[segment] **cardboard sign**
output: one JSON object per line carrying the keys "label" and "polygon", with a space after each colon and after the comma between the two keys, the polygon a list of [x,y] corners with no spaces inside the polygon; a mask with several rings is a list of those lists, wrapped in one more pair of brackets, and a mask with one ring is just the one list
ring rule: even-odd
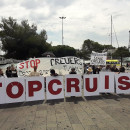
{"label": "cardboard sign", "polygon": [[119,94],[130,94],[130,73],[119,73],[121,74],[117,74],[115,75],[116,83],[116,93]]}
{"label": "cardboard sign", "polygon": [[52,99],[59,99],[64,98],[64,93],[63,80],[63,76],[58,76],[54,77],[52,76],[48,76],[50,77],[46,77],[46,90],[47,100]]}
{"label": "cardboard sign", "polygon": [[94,96],[99,95],[99,75],[97,74],[93,74],[95,75],[84,75],[84,96]]}
{"label": "cardboard sign", "polygon": [[91,56],[90,65],[106,65],[106,59],[107,53],[100,53],[92,52]]}
{"label": "cardboard sign", "polygon": [[41,77],[30,77],[26,78],[26,101],[31,101],[40,100],[44,100],[45,98],[44,87],[45,89],[44,82],[44,77],[40,76]]}
{"label": "cardboard sign", "polygon": [[69,74],[71,75],[66,75],[65,78],[65,96],[68,96],[66,97],[71,96],[82,96],[82,95],[81,91],[82,93],[81,88],[81,75],[73,74]]}
{"label": "cardboard sign", "polygon": [[113,72],[100,72],[99,82],[100,90],[99,89],[100,93],[114,93],[115,89],[114,84],[114,77],[115,73]]}
{"label": "cardboard sign", "polygon": [[24,80],[26,79],[22,78],[6,78],[5,85],[5,92],[6,90],[5,95],[5,99],[6,101],[4,102],[8,103],[21,102],[25,101],[25,81]]}

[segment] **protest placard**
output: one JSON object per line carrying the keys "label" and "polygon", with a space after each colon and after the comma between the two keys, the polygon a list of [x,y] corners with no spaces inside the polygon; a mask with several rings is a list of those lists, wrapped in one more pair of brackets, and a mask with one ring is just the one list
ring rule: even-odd
{"label": "protest placard", "polygon": [[107,53],[100,53],[92,52],[91,56],[90,65],[106,65],[106,59]]}

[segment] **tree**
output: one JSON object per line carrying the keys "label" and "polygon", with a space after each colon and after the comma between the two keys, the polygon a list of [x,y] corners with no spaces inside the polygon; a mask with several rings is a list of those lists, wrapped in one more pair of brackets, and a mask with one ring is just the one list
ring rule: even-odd
{"label": "tree", "polygon": [[76,50],[72,47],[64,45],[57,45],[59,46],[54,46],[52,47],[52,51],[56,57],[60,57],[69,56],[76,56]]}
{"label": "tree", "polygon": [[122,67],[123,58],[125,57],[129,57],[130,55],[130,53],[128,49],[124,46],[125,47],[120,47],[114,52],[112,56],[114,57],[112,58],[120,58],[121,60],[121,65]]}
{"label": "tree", "polygon": [[[90,59],[90,54],[91,56],[92,51],[98,52],[102,52],[104,48],[103,45],[102,45],[97,42],[95,42],[89,39],[85,40],[82,46],[82,49],[81,50],[83,58],[87,60],[88,59]],[[81,56],[81,53],[80,54]]]}
{"label": "tree", "polygon": [[46,42],[47,38],[47,35],[45,30],[42,30],[39,34],[35,31],[37,31],[37,26],[33,24],[31,25],[30,26],[27,20],[23,20],[19,25],[16,20],[10,17],[8,19],[4,18],[2,20],[0,24],[0,38],[2,42],[2,50],[6,52],[6,53],[5,57],[10,58],[22,59],[26,59],[30,57],[36,57],[41,56],[41,54],[48,50],[51,46],[51,45]]}

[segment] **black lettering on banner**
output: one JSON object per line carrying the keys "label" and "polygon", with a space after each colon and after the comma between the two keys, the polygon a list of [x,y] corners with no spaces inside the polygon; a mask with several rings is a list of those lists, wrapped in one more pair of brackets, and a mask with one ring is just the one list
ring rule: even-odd
{"label": "black lettering on banner", "polygon": [[43,75],[43,71],[41,70],[39,70],[40,75]]}
{"label": "black lettering on banner", "polygon": [[95,58],[91,60],[91,64],[94,65],[94,64],[97,65],[104,65],[105,64],[105,60],[104,62],[103,57],[93,57]]}
{"label": "black lettering on banner", "polygon": [[72,58],[68,59],[70,60],[70,64],[75,64],[73,61],[75,60]]}
{"label": "black lettering on banner", "polygon": [[63,65],[64,70],[66,71],[67,67],[67,65]]}
{"label": "black lettering on banner", "polygon": [[65,62],[65,64],[69,64],[69,62],[68,58],[64,58]]}
{"label": "black lettering on banner", "polygon": [[54,58],[50,60],[51,67],[52,66],[62,64],[75,64],[82,65],[83,64],[79,58],[73,57],[67,57],[65,58]]}
{"label": "black lettering on banner", "polygon": [[60,58],[60,64],[65,64],[65,59],[64,58]]}
{"label": "black lettering on banner", "polygon": [[80,59],[75,57],[74,60],[75,60],[75,64],[82,65],[82,63]]}
{"label": "black lettering on banner", "polygon": [[75,64],[79,64],[78,61],[78,59],[76,57],[74,58]]}
{"label": "black lettering on banner", "polygon": [[54,59],[50,59],[51,66],[53,66],[53,63],[51,63],[55,60]]}
{"label": "black lettering on banner", "polygon": [[55,65],[60,64],[59,59],[57,57],[55,60]]}
{"label": "black lettering on banner", "polygon": [[19,71],[19,75],[22,76],[26,75],[25,74],[25,72],[21,71]]}

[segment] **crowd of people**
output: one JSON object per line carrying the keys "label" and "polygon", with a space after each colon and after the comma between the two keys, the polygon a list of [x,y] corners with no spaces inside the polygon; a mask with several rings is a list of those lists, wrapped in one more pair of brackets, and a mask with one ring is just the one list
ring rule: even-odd
{"label": "crowd of people", "polygon": [[121,66],[120,68],[117,68],[116,65],[110,66],[112,65],[100,66],[102,65],[98,66],[87,64],[85,64],[84,67],[84,74],[99,74],[99,72],[112,72],[121,73],[125,73],[125,67]]}
{"label": "crowd of people", "polygon": [[3,71],[0,67],[0,77],[7,78],[18,77],[17,71],[15,67],[13,66],[15,65],[10,65],[12,66],[8,66],[4,74]]}
{"label": "crowd of people", "polygon": [[[84,64],[84,74],[99,74],[99,72],[112,72],[121,73],[125,73],[125,67],[121,66],[119,69],[115,66],[117,65],[110,66],[112,65],[100,66],[102,65],[98,66],[88,64]],[[1,68],[0,69],[0,77],[9,78],[14,77],[18,77],[17,71],[15,67],[13,66],[15,65],[10,65],[12,66],[8,66],[5,72],[5,75],[3,72]],[[37,72],[37,66],[34,66],[34,71],[29,74],[29,77],[34,76],[40,76],[40,74],[41,73]],[[58,76],[58,75],[53,68],[52,70],[51,68],[50,72],[50,76]],[[69,74],[77,74],[76,70],[74,69],[76,68],[71,68],[71,72],[70,70]]]}

